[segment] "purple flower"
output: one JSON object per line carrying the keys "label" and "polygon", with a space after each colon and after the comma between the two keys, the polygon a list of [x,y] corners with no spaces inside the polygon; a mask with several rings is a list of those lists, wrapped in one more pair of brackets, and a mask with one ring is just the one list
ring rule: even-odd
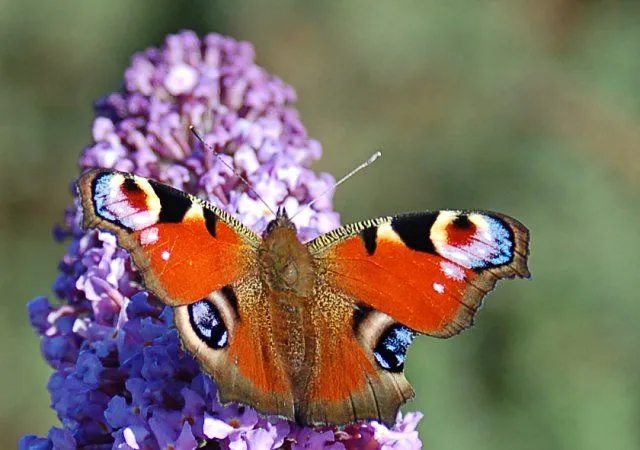
{"label": "purple flower", "polygon": [[[344,430],[303,428],[282,419],[263,417],[247,406],[219,404],[215,382],[201,372],[194,358],[182,351],[171,309],[145,290],[127,252],[117,247],[113,234],[80,228],[81,213],[76,205],[65,212],[66,225],[55,229],[55,238],[69,243],[53,288],[60,301],[55,304],[40,296],[28,304],[31,323],[42,339],[42,352],[54,371],[49,382],[52,404],[61,422],[61,428],[52,428],[47,438],[23,436],[20,449],[116,448],[121,449],[194,449],[209,441],[217,441],[222,449],[321,448],[330,449],[421,448],[415,427],[422,415],[415,413],[400,417],[392,429],[374,422],[351,425]],[[153,178],[214,202],[260,233],[267,224],[268,210],[226,165],[234,167],[273,209],[284,204],[292,215],[334,183],[329,174],[317,175],[308,166],[321,155],[321,144],[309,138],[292,104],[296,97],[293,89],[255,64],[253,46],[211,33],[202,40],[189,31],[169,36],[161,48],[150,48],[134,56],[125,74],[124,88],[97,101],[92,133],[94,142],[80,156],[80,168],[107,167]],[[332,209],[331,195],[326,195],[295,218],[303,241],[339,226],[339,217]],[[219,158],[193,140],[187,127],[192,124],[203,133],[205,141],[220,153]]]}

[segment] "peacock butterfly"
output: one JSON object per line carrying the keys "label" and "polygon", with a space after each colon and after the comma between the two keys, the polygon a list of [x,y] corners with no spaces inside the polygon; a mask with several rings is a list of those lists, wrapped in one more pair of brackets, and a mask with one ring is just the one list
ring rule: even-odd
{"label": "peacock butterfly", "polygon": [[217,382],[221,402],[239,401],[263,413],[284,417],[305,425],[344,424],[369,419],[392,423],[400,406],[415,395],[403,373],[406,352],[416,333],[448,338],[470,327],[483,298],[501,278],[529,277],[527,266],[529,232],[521,223],[505,215],[483,211],[433,211],[384,217],[340,227],[305,244],[298,239],[295,225],[282,208],[260,236],[218,207],[154,180],[99,168],[85,174],[78,180],[86,228],[98,228],[116,233],[119,246],[129,250],[147,288],[174,309],[175,323],[185,347]]}

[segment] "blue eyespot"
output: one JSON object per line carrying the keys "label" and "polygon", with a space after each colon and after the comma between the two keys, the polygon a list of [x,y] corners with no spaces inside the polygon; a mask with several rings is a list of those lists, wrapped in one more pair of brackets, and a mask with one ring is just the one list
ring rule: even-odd
{"label": "blue eyespot", "polygon": [[193,329],[200,339],[206,343],[210,347],[214,349],[220,349],[227,346],[229,337],[227,329],[216,306],[206,299],[204,299],[192,304],[188,306],[189,318]]}
{"label": "blue eyespot", "polygon": [[[466,268],[479,270],[494,267],[499,267],[510,263],[514,256],[514,238],[513,233],[507,224],[500,219],[482,214],[476,214],[476,219],[485,223],[482,229],[473,228],[473,236],[467,244],[453,245],[446,243],[438,243],[438,250],[441,255],[453,262]],[[453,225],[459,228],[467,228],[470,224],[468,216],[460,215],[454,220]]]}
{"label": "blue eyespot", "polygon": [[494,266],[498,266],[506,264],[510,262],[513,256],[514,238],[508,227],[500,221],[491,217],[485,217],[485,220],[488,222],[490,231],[495,249],[488,261]]}
{"label": "blue eyespot", "polygon": [[97,176],[94,182],[94,196],[95,208],[98,216],[99,216],[106,220],[113,222],[117,222],[117,218],[108,208],[109,200],[112,193],[111,183],[112,179],[115,175],[111,173],[104,173]]}
{"label": "blue eyespot", "polygon": [[388,328],[381,336],[373,352],[376,360],[382,368],[392,372],[402,372],[406,357],[406,353],[414,338],[416,333],[412,330],[402,325],[397,324]]}

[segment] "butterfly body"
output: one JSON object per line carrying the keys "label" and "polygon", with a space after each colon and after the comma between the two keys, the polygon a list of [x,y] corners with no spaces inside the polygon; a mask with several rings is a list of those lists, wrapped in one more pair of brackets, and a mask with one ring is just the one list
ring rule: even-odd
{"label": "butterfly body", "polygon": [[221,401],[241,401],[264,413],[289,418],[303,424],[344,424],[370,418],[392,423],[399,407],[414,395],[402,371],[407,349],[416,333],[447,338],[470,326],[482,299],[501,277],[527,277],[528,232],[522,224],[502,214],[484,212],[438,211],[384,217],[348,225],[303,244],[298,238],[296,228],[283,209],[260,236],[215,206],[149,179],[108,170],[93,170],[79,179],[85,227],[97,227],[116,233],[119,245],[129,250],[147,288],[174,309],[175,324],[187,349],[218,384]]}
{"label": "butterfly body", "polygon": [[269,289],[285,298],[289,299],[298,305],[301,299],[312,297],[315,274],[315,269],[312,256],[307,247],[298,240],[295,226],[288,217],[285,210],[280,210],[276,219],[270,222],[263,236],[262,242],[258,250],[258,259],[260,263],[260,271],[262,280]]}
{"label": "butterfly body", "polygon": [[291,391],[302,391],[308,377],[305,370],[313,361],[309,361],[313,339],[313,330],[305,326],[309,319],[313,300],[314,282],[314,268],[312,258],[307,248],[297,238],[296,229],[284,210],[280,210],[275,220],[271,222],[263,234],[262,242],[258,249],[258,276],[262,281],[262,285],[268,293],[268,313],[272,326],[270,339],[287,376]]}

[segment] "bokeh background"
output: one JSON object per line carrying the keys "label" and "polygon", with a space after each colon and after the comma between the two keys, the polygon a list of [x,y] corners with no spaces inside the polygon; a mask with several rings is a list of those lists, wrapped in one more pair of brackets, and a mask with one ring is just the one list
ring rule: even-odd
{"label": "bokeh background", "polygon": [[64,247],[51,239],[51,225],[62,220],[62,209],[71,202],[69,184],[78,175],[76,157],[90,139],[93,100],[118,88],[132,52],[161,43],[165,35],[187,27],[201,33],[215,31],[254,42],[259,63],[297,89],[302,117],[311,135],[323,143],[325,155],[315,168],[341,175],[381,147],[384,158],[338,190],[334,203],[344,222],[402,211],[442,208],[484,208],[502,211],[520,219],[532,229],[531,281],[503,282],[482,309],[475,328],[450,341],[420,338],[411,349],[406,370],[418,396],[405,410],[420,409],[426,414],[420,429],[426,449],[640,449],[640,281],[640,3],[633,1],[541,0],[348,2],[174,1],[46,2],[1,0],[0,5],[0,407],[0,448],[14,448],[20,434],[44,433],[58,421],[50,409],[46,384],[50,371],[41,358],[38,339],[29,326],[25,304],[36,295],[49,294]]}

